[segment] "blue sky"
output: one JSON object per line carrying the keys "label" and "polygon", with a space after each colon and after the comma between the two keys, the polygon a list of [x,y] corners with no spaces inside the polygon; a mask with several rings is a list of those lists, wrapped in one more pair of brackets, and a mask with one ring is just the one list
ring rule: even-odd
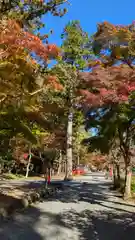
{"label": "blue sky", "polygon": [[106,0],[73,0],[69,0],[72,6],[68,6],[68,12],[65,16],[61,18],[57,17],[53,17],[49,15],[43,18],[46,25],[46,28],[42,30],[42,33],[46,33],[51,29],[55,30],[53,34],[49,40],[49,42],[55,43],[59,46],[61,44],[60,35],[62,32],[66,24],[67,23],[71,20],[80,20],[82,28],[90,34],[91,34],[96,31],[96,23],[104,21],[108,21],[115,24],[130,24],[134,19],[135,21],[135,1],[133,0],[114,0],[110,1]]}

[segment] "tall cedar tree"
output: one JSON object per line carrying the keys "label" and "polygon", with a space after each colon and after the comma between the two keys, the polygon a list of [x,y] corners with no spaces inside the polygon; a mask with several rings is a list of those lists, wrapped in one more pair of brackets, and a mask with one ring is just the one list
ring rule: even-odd
{"label": "tall cedar tree", "polygon": [[[64,125],[67,125],[67,168],[66,175],[65,179],[72,179],[72,150],[73,126],[77,124],[73,124],[73,115],[75,114],[75,110],[78,105],[77,96],[78,98],[77,91],[78,86],[79,88],[78,70],[82,70],[87,69],[88,65],[87,63],[89,58],[91,57],[90,45],[90,41],[87,33],[83,31],[78,21],[74,21],[67,24],[61,37],[63,41],[61,46],[62,52],[62,59],[48,72],[58,78],[60,82],[63,86],[63,91],[57,94],[57,93],[53,94],[53,98],[51,97],[51,102],[55,102],[56,108],[55,106],[55,110],[59,115],[59,110],[63,108],[63,117],[61,114],[62,120]],[[53,106],[54,103],[49,104]],[[75,118],[76,120],[80,118]],[[51,106],[51,112],[52,108]]]}
{"label": "tall cedar tree", "polygon": [[66,84],[66,96],[68,103],[68,113],[67,132],[67,169],[65,179],[72,179],[72,164],[73,158],[72,154],[73,142],[73,128],[74,110],[76,94],[79,82],[78,79],[78,71],[81,70],[87,69],[87,62],[90,57],[91,57],[90,40],[88,34],[84,32],[80,25],[79,21],[73,21],[68,23],[65,27],[63,34],[61,36],[63,40],[62,45],[61,47],[63,52],[62,59],[67,69],[69,64],[70,71],[72,72],[76,71],[76,74],[71,74]]}

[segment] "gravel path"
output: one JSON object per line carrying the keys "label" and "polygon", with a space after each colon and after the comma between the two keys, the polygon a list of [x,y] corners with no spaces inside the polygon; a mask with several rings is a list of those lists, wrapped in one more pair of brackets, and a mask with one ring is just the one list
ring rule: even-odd
{"label": "gravel path", "polygon": [[16,215],[12,220],[0,224],[0,240],[129,240],[135,240],[135,208],[132,204],[126,203],[108,190],[109,181],[105,180],[102,174],[96,173],[98,174],[91,174],[90,176],[82,177],[82,179],[78,179],[74,182],[70,183],[70,187],[66,187],[64,191],[58,192],[54,199],[37,204],[24,212]]}

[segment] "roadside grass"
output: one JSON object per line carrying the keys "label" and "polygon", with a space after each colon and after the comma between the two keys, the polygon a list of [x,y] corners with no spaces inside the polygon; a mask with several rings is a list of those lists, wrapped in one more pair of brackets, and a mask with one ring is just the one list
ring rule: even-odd
{"label": "roadside grass", "polygon": [[1,179],[6,180],[15,180],[24,178],[24,176],[20,174],[4,173],[6,174],[2,174],[0,177]]}
{"label": "roadside grass", "polygon": [[[121,178],[119,184],[118,182],[118,187],[116,188],[119,192],[123,194],[124,192],[124,178]],[[132,176],[131,186],[131,190],[133,198],[135,198],[135,176]]]}
{"label": "roadside grass", "polygon": [[[33,176],[28,176],[26,179],[25,175],[19,174],[5,173],[6,174],[1,174],[0,176],[0,180],[44,180],[44,175],[41,175],[37,176],[39,175],[35,176],[37,175]],[[60,174],[62,175],[51,176],[53,177],[50,179],[62,180],[64,179],[64,175]]]}
{"label": "roadside grass", "polygon": [[13,180],[40,180],[44,179],[44,176],[40,175],[42,176],[28,176],[26,179],[25,175],[19,174],[6,173],[1,175],[0,174],[0,179],[3,180],[10,180],[8,181]]}
{"label": "roadside grass", "polygon": [[131,187],[132,193],[135,194],[135,176],[132,176],[132,180]]}
{"label": "roadside grass", "polygon": [[[135,194],[135,176],[132,176],[131,189],[132,193]],[[123,177],[120,181],[120,191],[123,192],[124,188],[124,181]]]}

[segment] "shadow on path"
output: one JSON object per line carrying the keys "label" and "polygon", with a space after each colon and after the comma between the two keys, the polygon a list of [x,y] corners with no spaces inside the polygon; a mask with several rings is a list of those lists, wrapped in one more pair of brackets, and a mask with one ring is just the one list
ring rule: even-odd
{"label": "shadow on path", "polygon": [[[66,187],[64,191],[59,191],[54,200],[63,203],[73,203],[80,204],[80,209],[73,209],[73,204],[71,209],[64,211],[59,214],[55,214],[50,211],[46,211],[44,214],[49,218],[53,219],[51,224],[63,227],[73,230],[73,235],[77,234],[78,238],[72,238],[70,239],[85,240],[129,240],[127,239],[134,240],[135,238],[135,213],[133,212],[134,206],[126,203],[120,199],[115,197],[115,192],[110,192],[109,188],[111,184],[103,182],[83,183],[77,182],[75,183],[71,183],[69,187]],[[81,203],[85,204],[86,202],[87,205],[85,210],[81,211]],[[92,207],[96,204],[96,205],[100,210]]]}
{"label": "shadow on path", "polygon": [[59,201],[65,203],[73,203],[84,202],[92,204],[97,204],[103,207],[105,207],[111,210],[112,209],[125,212],[128,213],[132,212],[132,208],[130,212],[130,207],[135,207],[135,205],[129,204],[120,198],[117,197],[115,192],[109,190],[111,183],[101,182],[81,183],[76,181],[75,183],[72,183],[59,190],[59,191],[55,196],[50,198],[51,201]]}
{"label": "shadow on path", "polygon": [[115,214],[111,212],[103,211],[93,212],[89,210],[85,210],[81,212],[77,212],[73,210],[69,211],[67,211],[63,213],[54,215],[49,212],[45,213],[47,217],[53,219],[53,224],[63,227],[71,229],[73,229],[74,233],[73,234],[77,233],[78,237],[79,238],[71,238],[69,239],[90,240],[129,240],[127,239],[134,240],[135,238],[135,215],[131,214]]}
{"label": "shadow on path", "polygon": [[102,181],[102,182],[81,183],[77,181],[69,183],[69,185],[59,189],[55,196],[45,200],[41,203],[26,210],[22,213],[18,213],[14,218],[6,223],[0,223],[0,239],[5,240],[68,240],[117,240],[135,240],[135,215],[132,210],[130,204],[119,202],[119,199],[113,196],[112,192],[108,191],[109,184]]}
{"label": "shadow on path", "polygon": [[0,240],[40,240],[44,240],[40,235],[35,229],[35,226],[41,214],[39,210],[37,208],[33,207],[32,207],[20,213],[17,213],[12,219],[3,221],[0,221]]}

